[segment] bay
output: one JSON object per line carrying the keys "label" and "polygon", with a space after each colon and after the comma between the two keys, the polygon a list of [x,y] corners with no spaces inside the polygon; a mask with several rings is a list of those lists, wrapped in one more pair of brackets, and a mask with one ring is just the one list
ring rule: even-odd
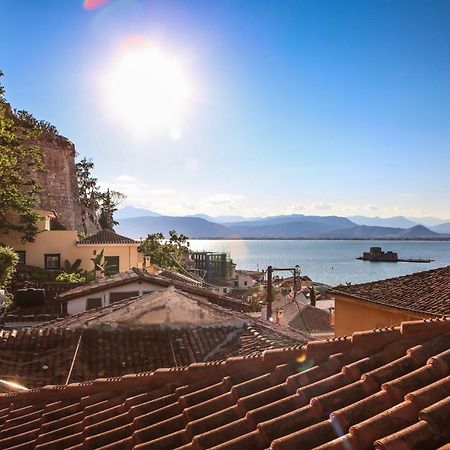
{"label": "bay", "polygon": [[[334,286],[341,283],[361,283],[394,277],[450,265],[450,241],[366,241],[334,240],[190,240],[191,250],[227,252],[236,264],[238,269],[259,270],[266,269],[269,264],[275,267],[293,267],[298,264],[302,275],[307,275],[315,281]],[[368,251],[370,246],[379,246],[385,251],[390,250],[398,253],[400,258],[414,258],[433,259],[432,263],[413,263],[399,262],[395,263],[379,262],[372,262],[356,260],[364,251]]]}

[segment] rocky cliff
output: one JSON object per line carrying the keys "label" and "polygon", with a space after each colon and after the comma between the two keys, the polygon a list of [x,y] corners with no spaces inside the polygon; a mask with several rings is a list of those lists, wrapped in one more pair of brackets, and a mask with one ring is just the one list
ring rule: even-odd
{"label": "rocky cliff", "polygon": [[35,144],[41,149],[42,155],[42,160],[45,168],[45,172],[38,172],[37,177],[42,189],[40,194],[38,207],[42,209],[54,211],[57,213],[59,222],[69,229],[73,229],[81,231],[85,228],[88,233],[95,233],[99,229],[91,220],[85,219],[82,209],[78,201],[78,187],[75,168],[75,155],[76,153],[74,144],[64,137],[48,133],[43,133],[38,139]]}

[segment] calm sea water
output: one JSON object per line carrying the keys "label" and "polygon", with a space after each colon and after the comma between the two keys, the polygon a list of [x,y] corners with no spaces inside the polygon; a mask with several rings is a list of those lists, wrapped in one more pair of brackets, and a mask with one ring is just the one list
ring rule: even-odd
{"label": "calm sea water", "polygon": [[[239,269],[266,269],[268,265],[279,267],[292,267],[298,264],[303,275],[307,275],[315,281],[331,285],[348,282],[357,283],[373,281],[412,273],[450,265],[450,241],[431,242],[427,241],[355,241],[333,240],[192,240],[190,244],[193,250],[224,251],[229,253]],[[373,246],[380,246],[384,251],[391,250],[397,252],[400,258],[417,258],[434,259],[432,263],[373,263],[354,259]]]}

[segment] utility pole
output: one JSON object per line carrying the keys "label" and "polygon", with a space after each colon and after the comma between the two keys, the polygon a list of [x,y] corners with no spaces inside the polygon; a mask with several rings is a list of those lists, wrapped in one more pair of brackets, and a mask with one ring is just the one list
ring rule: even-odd
{"label": "utility pole", "polygon": [[266,304],[267,320],[270,321],[272,316],[272,309],[273,293],[272,276],[273,270],[272,266],[268,266],[267,271],[267,300]]}
{"label": "utility pole", "polygon": [[274,271],[289,271],[293,273],[294,279],[294,296],[295,296],[297,284],[297,275],[300,272],[298,264],[294,268],[273,268],[272,266],[268,266],[267,271],[267,287],[266,306],[266,310],[267,314],[266,319],[270,322],[272,315],[273,289],[273,282],[272,277]]}
{"label": "utility pole", "polygon": [[[295,299],[297,292],[297,281],[299,277],[300,273],[299,265],[296,265],[293,272],[294,274],[294,281],[293,285],[294,295],[294,299]],[[300,282],[300,289],[301,287],[301,280],[299,280]]]}

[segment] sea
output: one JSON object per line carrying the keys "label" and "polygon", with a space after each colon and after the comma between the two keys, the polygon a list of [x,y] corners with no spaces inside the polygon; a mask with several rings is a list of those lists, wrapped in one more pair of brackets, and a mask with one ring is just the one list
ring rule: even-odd
{"label": "sea", "polygon": [[[355,284],[385,279],[450,265],[450,241],[405,241],[319,240],[190,240],[190,248],[195,251],[207,251],[228,252],[238,269],[257,270],[264,270],[270,265],[283,268],[299,265],[301,274],[309,276],[312,280],[332,286],[349,282]],[[432,259],[432,263],[382,262],[369,262],[355,259],[372,246],[379,246],[385,251],[391,250],[398,253],[399,258],[413,258]],[[290,276],[286,271],[285,276]],[[284,274],[279,272],[280,277]]]}

